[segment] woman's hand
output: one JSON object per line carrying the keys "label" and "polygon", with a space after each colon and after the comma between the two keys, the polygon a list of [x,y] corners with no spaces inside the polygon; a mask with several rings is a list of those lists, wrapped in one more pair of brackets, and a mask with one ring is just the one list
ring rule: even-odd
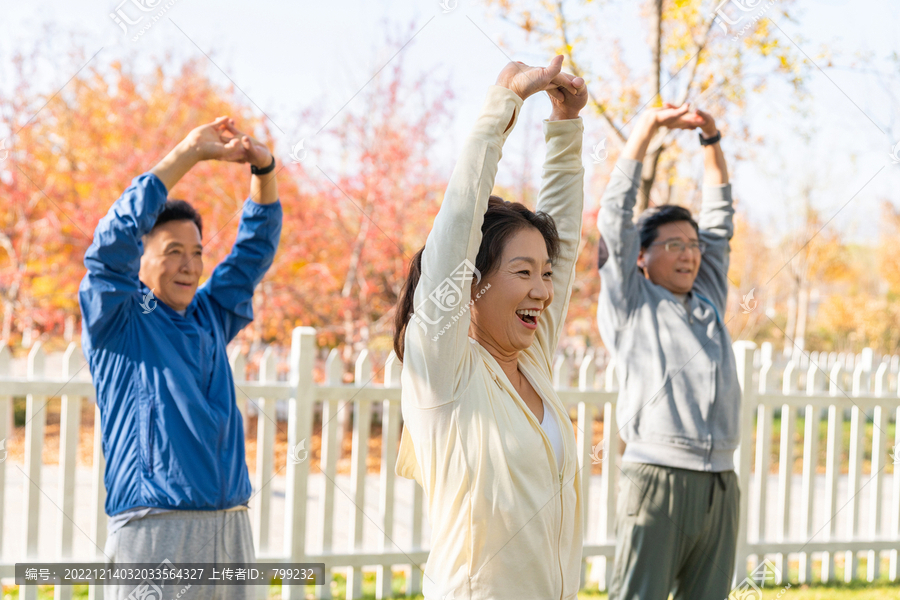
{"label": "woman's hand", "polygon": [[511,62],[506,65],[497,78],[496,85],[508,88],[524,100],[536,93],[542,91],[556,90],[561,87],[573,95],[577,94],[577,89],[572,80],[579,80],[583,83],[582,78],[574,78],[570,75],[560,73],[564,57],[561,55],[557,55],[547,67],[534,67],[526,65],[520,61]]}
{"label": "woman's hand", "polygon": [[562,86],[547,90],[553,108],[549,121],[574,119],[578,117],[581,109],[585,107],[588,100],[588,92],[584,79],[580,77],[575,77],[570,74],[562,72],[559,76],[566,78],[571,86],[577,89],[575,93],[570,92],[566,87]]}

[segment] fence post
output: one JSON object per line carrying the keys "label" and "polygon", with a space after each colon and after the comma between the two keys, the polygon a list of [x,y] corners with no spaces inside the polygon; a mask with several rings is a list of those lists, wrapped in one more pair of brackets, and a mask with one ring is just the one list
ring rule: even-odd
{"label": "fence post", "polygon": [[[270,485],[273,477],[274,445],[277,418],[274,398],[260,398],[258,402],[257,438],[256,442],[255,507],[253,514],[253,532],[257,556],[268,552],[270,521],[271,489]],[[270,345],[264,352],[260,360],[259,373],[259,383],[276,381],[274,350]]]}
{"label": "fence post", "polygon": [[[365,512],[365,487],[366,483],[368,443],[370,435],[372,402],[368,399],[356,398],[352,396],[353,410],[351,465],[350,481],[353,489],[352,500],[356,510],[351,509],[348,530],[350,537],[349,544],[352,552],[360,552],[363,541],[363,527]],[[373,378],[371,361],[368,350],[364,349],[356,359],[354,385],[358,388],[365,388]],[[362,584],[363,572],[361,567],[353,566],[347,570],[347,598],[355,600],[362,597]]]}
{"label": "fence post", "polygon": [[[580,400],[577,406],[577,420],[576,451],[579,469],[581,473],[582,515],[582,529],[583,539],[587,539],[588,531],[588,512],[587,508],[590,504],[590,483],[593,460],[593,426],[595,415],[595,407],[593,403]],[[593,353],[585,353],[579,368],[579,391],[586,393],[593,391],[593,386],[595,378],[595,367]],[[589,561],[583,559],[581,565],[580,584],[579,588],[584,589],[587,583],[587,567]],[[594,568],[598,561],[591,560],[591,578],[596,579]]]}
{"label": "fence post", "polygon": [[[311,447],[313,405],[315,400],[313,373],[315,353],[315,329],[308,327],[295,327],[292,333],[290,360],[290,383],[294,390],[293,396],[289,401],[288,428],[288,452],[286,469],[285,524],[285,544],[284,551],[292,563],[306,562],[306,544],[307,493]],[[282,589],[282,599],[287,600],[301,599],[305,597],[305,587],[284,585]],[[325,577],[325,585],[330,586],[330,577]]]}
{"label": "fence post", "polygon": [[[49,400],[45,395],[27,394],[26,401],[25,446],[24,494],[26,549],[26,559],[38,560],[39,522],[41,491],[42,454],[46,416],[46,406]],[[34,345],[28,355],[27,370],[27,380],[34,381],[45,377],[45,354],[42,348],[42,344],[39,340]],[[37,585],[32,585],[20,586],[21,598],[28,600],[37,600]]]}
{"label": "fence post", "polygon": [[[805,408],[804,433],[803,467],[800,510],[801,528],[803,535],[810,539],[814,536],[813,520],[815,497],[815,486],[819,439],[819,427],[820,417],[818,408],[808,404]],[[812,396],[823,389],[824,373],[819,367],[816,361],[811,361],[808,368],[806,394]],[[812,553],[802,552],[799,558],[799,583],[812,583]]]}
{"label": "fence post", "polygon": [[[837,494],[838,482],[840,474],[843,420],[843,410],[834,402],[829,406],[826,447],[826,471],[825,514],[828,522],[824,532],[826,542],[836,538],[837,524],[836,516],[838,511]],[[835,552],[830,550],[823,553],[821,565],[821,581],[828,582],[835,580]],[[833,396],[837,395],[840,389],[839,383],[843,370],[842,361],[836,360],[831,369],[829,376],[829,394]]]}
{"label": "fence post", "polygon": [[740,428],[741,434],[740,445],[736,453],[740,488],[742,492],[740,496],[739,519],[735,572],[733,576],[733,585],[747,573],[748,548],[748,521],[751,451],[753,435],[753,413],[756,403],[756,390],[752,382],[753,372],[753,352],[756,347],[755,343],[747,341],[738,341],[733,344],[738,380],[741,390],[741,413]]}
{"label": "fence post", "polygon": [[[799,363],[793,360],[786,365],[783,375],[782,393],[786,397],[781,409],[781,421],[779,455],[778,496],[779,513],[778,518],[778,541],[785,542],[789,537],[791,498],[791,491],[794,457],[793,449],[795,425],[795,411],[786,398],[795,391],[798,380]],[[782,584],[787,577],[788,567],[788,555],[784,553],[778,553],[777,558],[778,579],[777,583]]]}
{"label": "fence post", "polygon": [[[397,458],[400,429],[400,403],[385,399],[382,404],[382,446],[379,494],[379,515],[383,527],[380,546],[382,552],[387,552],[394,544],[393,539],[394,533],[393,526],[395,473],[394,468]],[[392,564],[383,564],[376,567],[376,599],[380,600],[393,597],[392,582]],[[395,353],[391,352],[384,366],[384,384],[386,388],[400,386],[401,363]]]}
{"label": "fence post", "polygon": [[[75,480],[82,397],[64,394],[61,398],[60,431],[59,436],[59,500],[58,504],[60,509],[57,542],[59,560],[70,558],[72,551],[73,523],[75,500]],[[68,381],[76,371],[76,353],[79,347],[72,341],[68,346],[63,358],[63,368],[62,377]],[[69,600],[72,596],[72,586],[56,585],[54,589],[54,600]]]}

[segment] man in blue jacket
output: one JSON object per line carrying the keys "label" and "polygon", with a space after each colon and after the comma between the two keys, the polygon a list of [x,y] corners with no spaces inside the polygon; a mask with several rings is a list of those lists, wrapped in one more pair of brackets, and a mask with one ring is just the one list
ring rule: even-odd
{"label": "man in blue jacket", "polygon": [[[273,262],[281,233],[282,209],[277,194],[273,155],[264,145],[237,130],[228,116],[196,128],[150,171],[137,177],[98,224],[84,261],[87,271],[78,291],[83,320],[82,347],[91,371],[101,415],[102,441],[105,459],[106,512],[111,516],[105,554],[115,562],[251,562],[255,559],[247,507],[252,491],[245,460],[243,421],[236,404],[234,383],[225,347],[253,318],[251,301],[255,288]],[[207,159],[251,164],[251,195],[245,202],[236,241],[230,254],[198,289],[203,270],[202,219],[187,202],[166,199],[169,190],[196,164]],[[254,588],[247,586],[229,586],[229,597],[242,598]],[[110,586],[114,599],[132,593],[135,586]],[[213,597],[213,590],[194,587],[186,597]],[[173,586],[163,586],[163,593],[178,592]]]}
{"label": "man in blue jacket", "polygon": [[[601,290],[598,303],[598,322],[602,339],[613,355],[619,384],[616,418],[626,448],[623,454],[616,519],[616,555],[609,600],[666,600],[671,592],[676,600],[721,600],[729,595],[735,564],[740,492],[732,458],[739,443],[740,392],[731,340],[723,320],[728,290],[727,274],[733,225],[731,188],[715,122],[708,113],[668,105],[648,110],[639,117],[613,172],[601,203],[597,222],[604,242],[600,250]],[[698,224],[684,207],[668,205],[644,213],[636,226],[632,212],[640,187],[642,162],[650,142],[661,126],[671,129],[699,129],[704,163],[703,199]]]}

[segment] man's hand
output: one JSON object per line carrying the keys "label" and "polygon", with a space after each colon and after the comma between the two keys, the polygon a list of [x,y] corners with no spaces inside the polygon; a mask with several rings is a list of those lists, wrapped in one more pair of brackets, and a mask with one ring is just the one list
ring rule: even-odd
{"label": "man's hand", "polygon": [[241,162],[248,162],[258,168],[263,168],[268,167],[271,163],[273,158],[272,154],[266,146],[250,136],[241,132],[235,128],[233,119],[228,119],[224,124],[225,131],[226,130],[235,137],[231,140],[238,140],[241,146],[245,151],[245,160]]}
{"label": "man's hand", "polygon": [[243,163],[247,162],[246,148],[242,145],[240,137],[225,134],[231,132],[229,125],[233,126],[233,120],[226,116],[221,116],[213,122],[202,125],[194,129],[186,136],[182,142],[184,149],[191,154],[197,161],[214,160]]}
{"label": "man's hand", "polygon": [[639,118],[620,156],[642,162],[646,154],[651,140],[661,127],[665,127],[669,129],[692,129],[703,126],[705,122],[705,118],[696,112],[690,112],[688,103],[678,107],[666,102],[662,107],[649,108]]}
{"label": "man's hand", "polygon": [[556,90],[561,87],[573,95],[577,94],[577,89],[572,80],[579,80],[583,83],[582,78],[574,78],[570,75],[561,73],[561,66],[565,57],[557,55],[547,67],[534,67],[526,65],[520,61],[508,63],[498,76],[496,84],[507,88],[519,95],[523,100],[536,93],[542,91]]}
{"label": "man's hand", "polygon": [[704,137],[709,138],[713,137],[718,131],[714,120],[712,116],[704,111],[697,109],[696,108],[695,113],[703,118],[703,123],[699,126]]}
{"label": "man's hand", "polygon": [[670,129],[692,129],[703,126],[706,120],[695,111],[690,113],[688,104],[677,107],[669,103],[664,103],[662,107],[649,109],[645,114],[645,118],[656,128],[663,127]]}
{"label": "man's hand", "polygon": [[558,86],[553,89],[548,89],[547,92],[550,97],[553,108],[549,121],[574,119],[578,118],[580,111],[586,106],[588,99],[588,94],[587,87],[583,78],[579,77],[575,77],[567,73],[561,72],[559,76],[565,78],[571,86],[577,89],[575,93],[570,92],[568,88],[564,86]]}
{"label": "man's hand", "polygon": [[[204,124],[190,131],[186,137],[156,165],[150,171],[162,181],[168,191],[194,166],[200,161],[211,160],[252,164],[261,169],[271,164],[272,154],[266,147],[251,137],[242,133],[235,128],[233,119],[227,116],[221,116],[211,123]],[[268,187],[270,192],[274,189],[273,185]]]}

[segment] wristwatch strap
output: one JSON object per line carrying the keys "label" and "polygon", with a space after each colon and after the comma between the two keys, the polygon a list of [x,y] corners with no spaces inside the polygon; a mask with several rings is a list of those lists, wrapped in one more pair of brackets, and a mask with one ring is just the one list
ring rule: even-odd
{"label": "wristwatch strap", "polygon": [[272,161],[270,165],[261,169],[256,167],[255,165],[251,165],[251,173],[255,175],[264,175],[269,173],[274,170],[276,162],[274,155]]}
{"label": "wristwatch strap", "polygon": [[700,142],[701,146],[708,146],[719,142],[722,136],[720,131],[717,130],[716,134],[710,138],[704,138],[702,133],[699,133]]}

